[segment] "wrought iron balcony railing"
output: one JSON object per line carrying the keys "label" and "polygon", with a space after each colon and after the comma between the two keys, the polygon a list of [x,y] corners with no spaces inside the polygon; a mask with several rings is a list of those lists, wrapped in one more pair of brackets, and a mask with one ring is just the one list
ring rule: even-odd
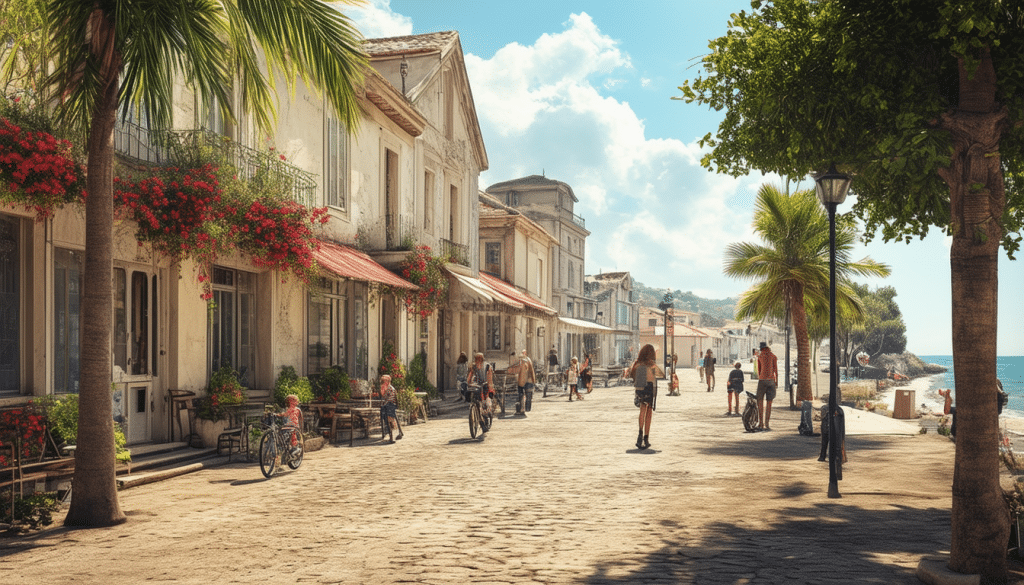
{"label": "wrought iron balcony railing", "polygon": [[285,190],[290,191],[293,200],[307,207],[315,206],[316,176],[282,160],[277,156],[247,147],[227,137],[202,129],[164,132],[160,135],[131,122],[119,121],[115,128],[115,149],[119,154],[136,162],[151,165],[163,165],[172,164],[187,165],[192,161],[203,159],[220,160],[234,167],[238,176],[249,181],[280,184]]}
{"label": "wrought iron balcony railing", "polygon": [[459,244],[447,239],[440,239],[441,254],[451,258],[453,262],[469,267],[469,245]]}

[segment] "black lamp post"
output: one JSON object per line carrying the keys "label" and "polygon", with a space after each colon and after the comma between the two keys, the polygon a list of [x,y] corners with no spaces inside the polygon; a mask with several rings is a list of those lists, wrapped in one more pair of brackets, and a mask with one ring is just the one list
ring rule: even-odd
{"label": "black lamp post", "polygon": [[663,354],[665,366],[665,375],[671,382],[671,357],[668,352],[668,342],[672,320],[672,310],[675,304],[670,300],[672,296],[665,294],[663,301],[659,305],[659,309],[664,312],[663,350]]}
{"label": "black lamp post", "polygon": [[819,201],[826,207],[829,219],[830,235],[830,365],[829,370],[830,378],[828,416],[829,420],[828,452],[829,468],[828,498],[841,498],[837,485],[841,474],[842,457],[838,434],[838,371],[836,357],[836,302],[835,298],[836,282],[835,215],[837,206],[845,201],[851,180],[848,175],[838,172],[833,163],[827,172],[815,175],[816,190]]}

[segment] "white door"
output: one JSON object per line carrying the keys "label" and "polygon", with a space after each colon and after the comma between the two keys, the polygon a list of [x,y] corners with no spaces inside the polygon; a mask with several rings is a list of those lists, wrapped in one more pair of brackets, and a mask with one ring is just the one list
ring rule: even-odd
{"label": "white door", "polygon": [[123,400],[125,433],[129,444],[151,441],[154,421],[153,410],[154,404],[153,395],[156,376],[158,316],[157,277],[150,267],[114,267],[114,321],[113,352],[115,371],[115,380],[123,381],[126,394]]}
{"label": "white door", "polygon": [[128,409],[127,416],[128,421],[127,440],[130,444],[145,442],[151,438],[151,426],[152,422],[151,409],[152,402],[151,397],[151,385],[130,383],[128,387],[127,405]]}

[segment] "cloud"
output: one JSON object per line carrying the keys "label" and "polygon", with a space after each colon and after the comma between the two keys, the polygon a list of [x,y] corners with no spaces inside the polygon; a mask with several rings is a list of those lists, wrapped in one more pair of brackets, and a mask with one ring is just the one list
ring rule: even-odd
{"label": "cloud", "polygon": [[361,7],[347,7],[342,11],[350,17],[365,38],[378,38],[411,35],[413,30],[413,24],[411,18],[391,11],[390,0],[374,0]]}

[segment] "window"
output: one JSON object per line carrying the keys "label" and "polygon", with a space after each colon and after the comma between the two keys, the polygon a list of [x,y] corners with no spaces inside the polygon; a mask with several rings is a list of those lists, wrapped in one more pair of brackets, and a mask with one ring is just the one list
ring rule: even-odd
{"label": "window", "polygon": [[366,284],[353,281],[340,281],[323,279],[310,287],[307,308],[307,371],[311,374],[319,373],[332,366],[341,366],[351,377],[365,379],[367,375],[366,302]]}
{"label": "window", "polygon": [[449,140],[453,140],[454,136],[454,92],[453,74],[451,69],[446,69],[443,74],[444,110],[444,127],[445,137]]}
{"label": "window", "polygon": [[55,393],[77,393],[79,388],[80,373],[82,298],[84,252],[56,248],[54,262],[54,347],[53,376]]}
{"label": "window", "polygon": [[658,318],[652,318],[648,320],[648,326],[653,326],[651,327],[657,326],[658,322]]}
{"label": "window", "polygon": [[20,392],[20,333],[20,270],[19,265],[20,251],[18,243],[18,224],[17,220],[0,216],[0,394],[16,394]]}
{"label": "window", "polygon": [[213,307],[210,311],[210,333],[209,347],[211,372],[218,370],[224,366],[230,366],[238,372],[242,385],[248,388],[252,388],[255,363],[255,274],[214,266],[212,275],[213,295]]}
{"label": "window", "polygon": [[616,320],[616,324],[621,325],[628,325],[629,321],[629,305],[623,302],[619,301],[616,306],[617,307]]}
{"label": "window", "polygon": [[501,275],[501,263],[502,247],[500,242],[487,242],[485,245],[485,271],[498,275]]}
{"label": "window", "polygon": [[544,293],[544,265],[543,260],[538,258],[537,263],[536,294],[543,299]]}
{"label": "window", "polygon": [[572,261],[568,261],[568,287],[570,290],[575,288],[575,267]]}
{"label": "window", "polygon": [[347,207],[347,183],[345,179],[347,134],[337,119],[329,113],[325,121],[324,184],[324,204],[335,207],[344,211]]}
{"label": "window", "polygon": [[494,315],[488,315],[486,318],[486,348],[489,350],[501,350],[501,337],[500,316]]}
{"label": "window", "polygon": [[384,175],[383,180],[384,194],[383,207],[385,211],[385,226],[386,246],[388,250],[394,250],[401,244],[402,236],[401,218],[399,214],[399,158],[397,152],[385,147],[383,155],[383,165]]}
{"label": "window", "polygon": [[334,365],[343,365],[347,368],[345,348],[345,337],[348,303],[339,281],[322,280],[317,287],[311,286],[307,311],[307,371],[311,374],[319,373]]}
{"label": "window", "polygon": [[426,233],[433,233],[434,203],[434,187],[435,175],[430,171],[425,171],[424,176],[424,207],[423,228]]}
{"label": "window", "polygon": [[572,301],[568,301],[567,304],[567,314],[570,318],[574,316],[574,306]]}

